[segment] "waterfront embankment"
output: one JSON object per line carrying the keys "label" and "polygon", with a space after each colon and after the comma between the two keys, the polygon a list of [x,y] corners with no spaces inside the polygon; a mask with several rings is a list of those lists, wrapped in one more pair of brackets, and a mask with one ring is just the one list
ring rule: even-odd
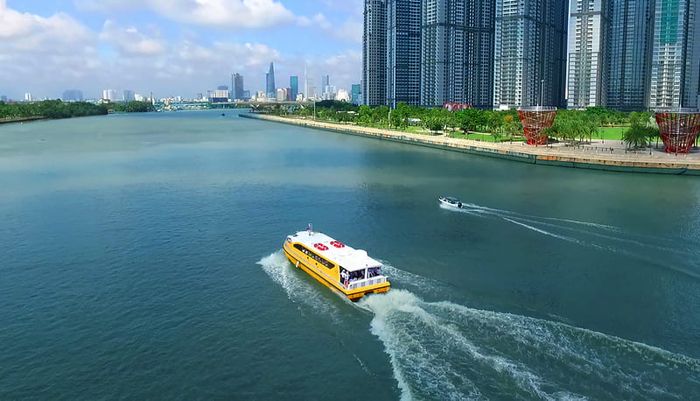
{"label": "waterfront embankment", "polygon": [[561,144],[550,146],[532,146],[521,143],[493,143],[446,137],[442,135],[429,135],[409,133],[400,131],[316,121],[306,119],[250,113],[240,115],[245,118],[250,118],[342,133],[461,152],[522,162],[541,165],[623,172],[687,175],[700,176],[700,154],[676,155],[658,151],[631,153],[619,147],[603,146],[593,146],[574,148]]}
{"label": "waterfront embankment", "polygon": [[0,125],[3,124],[18,123],[36,121],[42,120],[46,120],[47,118],[46,117],[38,116],[34,116],[30,117],[8,118],[0,118]]}

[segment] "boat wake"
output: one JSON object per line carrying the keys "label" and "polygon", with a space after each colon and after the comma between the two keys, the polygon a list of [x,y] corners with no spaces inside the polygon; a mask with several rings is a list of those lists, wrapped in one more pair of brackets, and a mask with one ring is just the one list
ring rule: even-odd
{"label": "boat wake", "polygon": [[[368,296],[353,306],[371,314],[370,330],[383,344],[390,361],[403,400],[439,399],[444,400],[487,399],[494,398],[564,400],[587,399],[689,399],[700,392],[700,361],[653,347],[557,322],[504,313],[474,309],[450,302],[427,302],[411,291],[394,288],[386,294]],[[292,267],[280,252],[262,259],[259,264],[286,291],[289,300],[302,306],[333,317],[342,304],[320,301],[319,289],[313,287],[313,282],[295,274],[283,276],[285,271],[292,272]],[[391,267],[401,277],[415,277],[421,279],[419,288],[440,284],[429,279]]]}
{"label": "boat wake", "polygon": [[281,250],[261,259],[258,263],[271,279],[282,287],[291,301],[299,305],[300,312],[304,313],[309,310],[319,313],[331,316],[334,322],[338,323],[339,310],[336,304],[330,301],[323,296],[330,293],[320,288],[315,288],[314,282],[302,280],[299,276],[292,264],[291,265]]}
{"label": "boat wake", "polygon": [[548,237],[586,247],[618,254],[648,263],[660,268],[673,270],[677,272],[696,279],[700,279],[700,266],[697,261],[700,257],[700,244],[689,243],[687,239],[654,237],[630,233],[618,227],[598,223],[567,219],[535,216],[506,210],[492,208],[464,202],[462,210],[440,205],[443,209],[482,218],[487,218],[500,220]]}

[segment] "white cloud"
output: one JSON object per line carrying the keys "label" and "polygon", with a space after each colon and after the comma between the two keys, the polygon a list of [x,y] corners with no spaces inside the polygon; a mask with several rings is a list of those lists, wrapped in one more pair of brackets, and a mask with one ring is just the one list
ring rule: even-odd
{"label": "white cloud", "polygon": [[8,7],[5,0],[0,0],[0,59],[3,63],[0,73],[0,87],[7,89],[21,85],[25,86],[18,91],[51,85],[58,80],[69,83],[79,81],[101,66],[96,55],[96,41],[93,33],[77,21],[62,12],[46,17],[16,11]]}
{"label": "white cloud", "polygon": [[18,50],[31,50],[50,43],[57,44],[73,43],[77,41],[82,41],[89,37],[89,31],[78,22],[66,14],[58,13],[48,17],[43,17],[27,13],[21,13],[7,7],[5,0],[0,0],[0,38],[5,47],[11,46]]}
{"label": "white cloud", "polygon": [[165,18],[182,23],[232,29],[247,28],[263,28],[293,22],[295,18],[294,14],[280,2],[275,0],[135,0],[75,0],[76,6],[81,9],[90,11],[109,12],[131,10],[139,8],[146,8]]}
{"label": "white cloud", "polygon": [[106,20],[103,26],[103,29],[99,36],[100,40],[104,41],[113,45],[118,48],[121,53],[130,55],[153,56],[161,54],[166,50],[165,43],[160,39],[150,37],[141,32],[135,27],[128,27],[124,28],[119,26],[111,20]]}
{"label": "white cloud", "polygon": [[[37,97],[58,97],[66,88],[82,89],[86,97],[96,97],[103,88],[132,89],[145,93],[153,91],[156,95],[177,95],[190,96],[229,82],[231,73],[238,72],[244,75],[247,89],[254,91],[264,87],[264,77],[270,62],[274,61],[280,86],[287,82],[289,74],[303,76],[304,63],[308,64],[310,77],[319,83],[321,74],[330,74],[335,85],[343,88],[359,80],[362,53],[355,51],[345,51],[329,57],[285,54],[264,43],[224,40],[209,43],[193,34],[183,31],[180,37],[166,40],[155,26],[135,26],[118,24],[115,20],[106,20],[99,31],[92,30],[65,13],[42,16],[10,9],[5,0],[0,0],[0,94],[18,98],[27,90]],[[295,19],[296,24],[322,28],[326,32],[342,32],[342,25],[335,26],[321,13],[306,19]],[[204,7],[206,0],[192,0]],[[133,0],[121,0],[120,4]],[[264,4],[274,2],[261,0]],[[246,1],[235,1],[242,5]]]}
{"label": "white cloud", "polygon": [[300,26],[305,27],[318,27],[325,30],[331,30],[332,26],[331,22],[327,19],[325,15],[319,13],[311,17],[302,16],[297,18],[297,22]]}
{"label": "white cloud", "polygon": [[363,22],[351,17],[349,17],[346,21],[339,25],[333,24],[323,13],[318,13],[311,17],[304,17],[306,16],[297,17],[298,26],[312,28],[318,28],[338,39],[357,43],[361,43],[362,39]]}

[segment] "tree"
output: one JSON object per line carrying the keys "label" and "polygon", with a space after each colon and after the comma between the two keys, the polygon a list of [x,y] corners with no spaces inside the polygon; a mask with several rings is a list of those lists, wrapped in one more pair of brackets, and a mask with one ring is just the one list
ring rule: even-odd
{"label": "tree", "polygon": [[372,122],[372,111],[370,107],[366,105],[362,105],[361,107],[360,105],[358,112],[357,123],[360,125],[367,126],[371,124]]}
{"label": "tree", "polygon": [[654,137],[658,136],[658,129],[637,123],[636,123],[623,133],[623,139],[628,148],[642,148],[647,146],[650,144]]}

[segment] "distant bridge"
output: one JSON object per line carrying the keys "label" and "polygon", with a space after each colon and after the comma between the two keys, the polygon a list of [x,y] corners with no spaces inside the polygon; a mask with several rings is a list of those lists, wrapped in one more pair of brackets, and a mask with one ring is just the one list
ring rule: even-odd
{"label": "distant bridge", "polygon": [[256,109],[280,106],[283,107],[299,106],[308,107],[312,107],[315,102],[294,102],[290,101],[278,102],[266,102],[251,101],[247,102],[228,102],[224,103],[212,102],[183,102],[157,103],[155,107],[159,110],[166,110],[170,111],[181,110],[193,110],[216,109],[224,109],[251,108]]}

